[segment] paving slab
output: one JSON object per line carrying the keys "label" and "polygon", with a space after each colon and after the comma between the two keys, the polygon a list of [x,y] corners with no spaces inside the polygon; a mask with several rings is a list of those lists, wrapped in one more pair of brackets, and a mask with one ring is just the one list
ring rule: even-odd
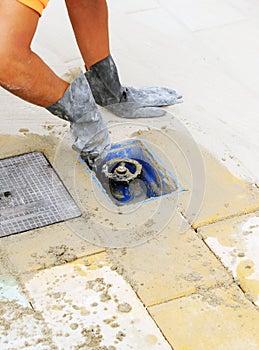
{"label": "paving slab", "polygon": [[200,228],[199,232],[202,236],[212,251],[217,255],[224,265],[224,266],[230,270],[241,287],[246,293],[248,298],[254,302],[259,306],[259,260],[258,256],[259,244],[259,212],[234,218],[211,225]]}
{"label": "paving slab", "polygon": [[114,0],[116,1],[109,1],[109,7],[111,11],[115,10],[123,13],[128,14],[140,12],[144,11],[158,9],[159,7],[159,3],[155,0],[133,0],[123,3],[122,3],[118,0]]}
{"label": "paving slab", "polygon": [[240,289],[237,286],[233,285],[227,288],[219,288],[201,291],[197,294],[182,298],[166,303],[149,308],[149,311],[162,331],[172,346],[174,350],[241,350],[245,349],[250,350],[257,350],[259,347],[259,336],[258,332],[259,316],[259,312],[245,297]]}
{"label": "paving slab", "polygon": [[[255,40],[259,32],[258,23],[256,19],[258,15],[253,18],[249,18],[249,20],[240,22],[227,28],[226,27],[216,28],[203,32],[196,33],[196,37],[200,39],[205,46],[215,55],[217,55],[221,65],[225,65],[227,68],[229,73],[247,87],[247,90],[256,94],[259,85],[256,76],[258,75],[259,71],[257,64],[259,44]],[[249,128],[249,124],[242,120],[243,128]],[[249,64],[247,68],[244,67],[244,63],[249,61]],[[258,12],[258,5],[253,9]],[[245,40],[248,36],[251,40]],[[239,50],[241,46],[243,50]],[[219,110],[217,106],[215,110]],[[249,112],[249,119],[251,115]],[[238,126],[234,126],[235,129]]]}
{"label": "paving slab", "polygon": [[0,275],[0,312],[1,316],[0,325],[0,344],[1,350],[32,349],[30,350],[37,349],[43,350],[52,349],[57,349],[52,341],[51,332],[47,325],[43,321],[41,315],[35,312],[32,308],[24,293],[22,292],[18,282],[12,275]]}
{"label": "paving slab", "polygon": [[11,275],[5,274],[7,275],[1,275],[0,278],[0,300],[3,301],[15,301],[20,305],[26,307],[30,307],[29,303],[26,298],[22,293],[17,282],[15,278]]}
{"label": "paving slab", "polygon": [[228,0],[228,3],[242,11],[242,13],[248,16],[253,17],[257,17],[259,9],[258,6],[258,2],[257,4],[256,0],[248,0],[250,1],[242,0],[236,0],[238,1],[232,0]]}
{"label": "paving slab", "polygon": [[132,279],[132,283],[137,286],[137,293],[145,305],[149,306],[196,292],[198,288],[214,286],[218,284],[228,284],[232,282],[232,277],[210,251],[204,243],[193,230],[189,230],[184,233],[180,232],[182,218],[178,215],[173,221],[169,223],[164,231],[154,239],[142,245],[133,248],[109,250],[109,255],[111,260],[114,264],[114,268],[122,271]]}
{"label": "paving slab", "polygon": [[160,2],[164,7],[168,8],[172,15],[177,17],[177,19],[183,22],[189,29],[193,31],[204,30],[208,28],[215,27],[219,27],[223,25],[229,24],[236,21],[239,21],[245,18],[242,13],[242,12],[230,4],[222,0],[218,1],[214,0],[205,1],[201,0],[194,0],[196,1],[186,0],[180,2],[180,3],[175,0],[171,1],[167,0],[161,0]]}
{"label": "paving slab", "polygon": [[1,239],[1,245],[6,257],[5,259],[8,264],[10,271],[17,273],[36,270],[56,265],[64,264],[80,257],[89,255],[103,251],[104,249],[90,244],[81,238],[76,234],[64,223],[62,223],[20,234],[19,234]]}
{"label": "paving slab", "polygon": [[1,314],[0,329],[0,339],[1,350],[11,350],[24,349],[35,350],[33,349],[42,350],[58,350],[52,340],[51,330],[49,329],[47,324],[43,321],[40,314],[35,312],[30,308],[22,306],[13,301],[12,302],[0,301],[0,310]]}
{"label": "paving slab", "polygon": [[162,335],[154,322],[128,283],[115,271],[111,269],[108,263],[106,254],[98,254],[85,260],[79,260],[65,265],[22,276],[25,286],[30,296],[30,300],[35,310],[41,313],[44,319],[52,330],[54,339],[60,350],[85,348],[110,350],[121,349],[157,349],[170,350],[171,348]]}

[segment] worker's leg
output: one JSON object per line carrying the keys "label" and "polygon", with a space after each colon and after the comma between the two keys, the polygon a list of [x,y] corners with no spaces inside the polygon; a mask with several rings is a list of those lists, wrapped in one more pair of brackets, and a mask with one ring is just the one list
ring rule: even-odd
{"label": "worker's leg", "polygon": [[88,70],[93,65],[110,55],[108,25],[108,12],[106,0],[66,0],[66,4],[77,42],[86,66]]}
{"label": "worker's leg", "polygon": [[101,105],[107,108],[118,116],[126,118],[156,117],[164,115],[165,111],[153,107],[160,106],[170,105],[181,102],[181,96],[171,89],[156,87],[138,89],[123,87],[120,82],[116,66],[110,54],[109,45],[108,18],[108,13],[106,0],[66,0],[66,4],[77,41],[87,69],[86,76],[90,86],[96,102]]}
{"label": "worker's leg", "polygon": [[15,0],[0,0],[0,85],[12,93],[25,100],[40,106],[46,107],[51,105],[60,99],[64,94],[69,85],[55,74],[30,48],[31,42],[38,24],[39,16],[37,12]]}

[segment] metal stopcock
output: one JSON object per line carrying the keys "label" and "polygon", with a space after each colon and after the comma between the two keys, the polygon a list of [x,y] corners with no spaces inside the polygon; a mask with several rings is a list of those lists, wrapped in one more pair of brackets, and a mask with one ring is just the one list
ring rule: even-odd
{"label": "metal stopcock", "polygon": [[104,165],[102,170],[107,178],[114,181],[115,182],[124,182],[128,183],[137,178],[141,173],[142,169],[142,165],[137,161],[133,159],[125,158],[126,159],[120,158],[116,158],[109,161]]}

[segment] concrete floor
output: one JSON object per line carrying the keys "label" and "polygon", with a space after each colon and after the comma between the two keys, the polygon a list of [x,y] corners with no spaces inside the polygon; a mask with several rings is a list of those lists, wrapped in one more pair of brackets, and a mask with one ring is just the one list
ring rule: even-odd
{"label": "concrete floor", "polygon": [[[102,110],[111,132],[113,142],[133,137],[142,138],[149,143],[183,186],[184,192],[129,208],[118,209],[110,205],[71,149],[68,125],[42,109],[23,102],[0,89],[0,111],[2,122],[0,141],[0,158],[35,151],[44,152],[84,214],[81,218],[1,239],[0,280],[0,345],[0,349],[93,349],[112,350],[116,349],[233,350],[257,350],[259,346],[258,326],[259,320],[259,261],[257,252],[259,247],[259,166],[257,160],[259,124],[257,120],[259,109],[257,101],[258,81],[258,43],[257,38],[259,5],[255,0],[221,1],[134,0],[127,1],[109,0],[112,53],[118,64],[123,83],[136,86],[157,85],[173,87],[184,95],[184,104],[167,108],[168,114],[160,119],[128,121],[122,120]],[[62,0],[52,0],[41,21],[33,47],[59,75],[82,64]]]}

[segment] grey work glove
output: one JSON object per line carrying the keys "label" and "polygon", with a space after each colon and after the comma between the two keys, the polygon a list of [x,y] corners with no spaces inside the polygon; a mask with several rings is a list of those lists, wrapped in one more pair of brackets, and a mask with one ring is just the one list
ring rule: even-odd
{"label": "grey work glove", "polygon": [[99,111],[94,99],[88,83],[83,73],[81,73],[72,83],[68,88],[62,98],[54,104],[48,107],[47,110],[59,117],[70,122],[71,134],[74,142],[73,147],[87,162],[91,166],[98,164],[108,153],[110,146],[110,140],[108,130]]}
{"label": "grey work glove", "polygon": [[178,95],[175,90],[161,87],[145,87],[141,88],[123,87],[120,82],[118,72],[115,64],[111,56],[108,57],[93,65],[85,74],[93,93],[96,103],[106,108],[119,117],[132,119],[137,118],[159,117],[165,115],[166,111],[157,107],[176,104],[182,102],[182,96]]}

